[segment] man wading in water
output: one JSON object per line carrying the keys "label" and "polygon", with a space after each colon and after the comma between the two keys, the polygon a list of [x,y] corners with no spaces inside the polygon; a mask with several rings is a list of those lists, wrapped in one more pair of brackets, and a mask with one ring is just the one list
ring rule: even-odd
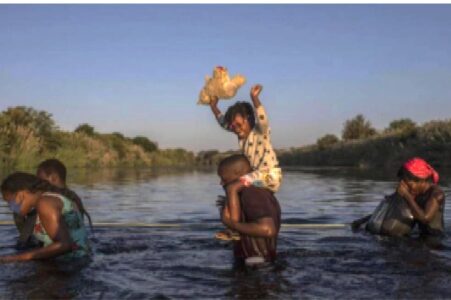
{"label": "man wading in water", "polygon": [[[234,255],[237,262],[246,262],[247,265],[274,261],[276,259],[277,239],[280,228],[281,210],[278,201],[268,189],[255,187],[251,185],[242,189],[239,193],[241,212],[241,216],[239,221],[235,221],[231,218],[229,210],[221,202],[221,218],[224,225],[240,234],[240,240],[234,242]],[[247,174],[252,170],[249,162],[244,155],[233,155],[222,160],[218,167],[218,174],[221,179],[221,184],[226,190],[228,185],[234,183],[239,180],[241,176]]]}

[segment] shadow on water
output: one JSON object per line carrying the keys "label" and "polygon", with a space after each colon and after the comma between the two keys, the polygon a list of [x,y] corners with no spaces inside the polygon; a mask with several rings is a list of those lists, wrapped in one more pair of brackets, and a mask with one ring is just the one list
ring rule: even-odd
{"label": "shadow on water", "polygon": [[[0,298],[15,299],[69,298],[82,299],[147,299],[198,298],[277,299],[310,298],[447,298],[451,290],[451,247],[432,250],[416,239],[390,239],[352,231],[348,228],[330,229],[313,229],[283,228],[280,234],[277,263],[264,268],[250,269],[234,265],[231,245],[213,239],[214,232],[222,228],[218,220],[218,212],[214,204],[217,195],[223,193],[215,174],[207,172],[155,173],[141,170],[130,172],[124,171],[114,174],[91,173],[85,176],[74,174],[71,178],[72,185],[82,197],[96,222],[162,222],[179,223],[181,228],[109,228],[105,227],[97,228],[91,238],[95,255],[90,263],[82,267],[64,268],[54,263],[21,263],[2,265],[0,276]],[[393,189],[393,181],[389,178],[379,178],[328,173],[323,170],[285,172],[283,189],[277,194],[283,210],[283,223],[343,224],[372,211],[383,195]],[[12,226],[2,226],[2,245],[0,254],[11,253],[16,233]],[[9,220],[10,214],[1,206],[1,220]],[[445,184],[444,189],[449,196],[449,186]]]}

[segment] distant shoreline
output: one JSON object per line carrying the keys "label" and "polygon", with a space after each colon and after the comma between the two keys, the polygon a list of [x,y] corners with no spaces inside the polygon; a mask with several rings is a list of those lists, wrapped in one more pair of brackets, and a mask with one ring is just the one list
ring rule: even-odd
{"label": "distant shoreline", "polygon": [[[143,136],[127,137],[120,133],[98,133],[90,124],[81,124],[73,132],[60,130],[54,122],[51,115],[44,111],[38,111],[30,107],[17,106],[8,109],[0,113],[0,170],[34,169],[43,159],[56,158],[60,160],[70,169],[135,168],[174,168],[190,169],[215,168],[221,159],[232,154],[239,153],[239,149],[223,152],[213,150],[201,151],[196,154],[181,148],[173,149],[159,149],[158,144]],[[393,170],[410,157],[419,156],[427,160],[430,164],[439,169],[451,167],[451,120],[431,121],[419,126],[408,119],[394,120],[384,132],[377,132],[361,114],[346,122],[343,131],[343,140],[339,140],[336,136],[329,134],[321,138],[313,145],[276,151],[281,167],[350,167],[362,169],[373,169],[380,168]]]}
{"label": "distant shoreline", "polygon": [[436,168],[447,168],[451,167],[451,121],[433,121],[414,129],[406,132],[397,132],[386,134],[380,134],[369,138],[350,141],[344,141],[338,142],[332,145],[320,147],[315,145],[284,150],[278,152],[279,160],[282,166],[304,166],[327,167],[351,167],[363,169],[372,169],[377,168],[392,169],[399,166],[406,160],[412,157],[418,156],[423,158]]}
{"label": "distant shoreline", "polygon": [[62,161],[69,169],[78,168],[93,168],[91,169],[122,167],[185,167],[195,165],[195,153],[180,148],[174,149],[159,149],[158,144],[143,136],[127,137],[118,132],[108,133],[99,133],[89,124],[80,124],[73,132],[60,130],[49,113],[42,111],[38,111],[30,107],[19,106],[11,107],[0,113],[0,169],[34,169],[43,160],[50,158],[56,158]]}

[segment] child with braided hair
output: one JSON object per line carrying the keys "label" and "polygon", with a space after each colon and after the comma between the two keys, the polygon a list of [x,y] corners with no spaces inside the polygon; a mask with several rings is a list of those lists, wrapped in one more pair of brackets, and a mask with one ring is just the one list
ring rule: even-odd
{"label": "child with braided hair", "polygon": [[17,214],[24,216],[28,215],[31,211],[36,210],[36,222],[34,226],[33,233],[34,237],[43,243],[43,247],[31,250],[15,255],[9,255],[0,257],[0,262],[9,262],[56,258],[64,260],[88,257],[91,252],[81,213],[77,205],[72,201],[68,199],[70,194],[52,185],[47,181],[40,178],[32,174],[21,172],[17,172],[8,176],[1,184],[1,191],[3,199],[7,202],[11,210]]}
{"label": "child with braided hair", "polygon": [[[90,215],[86,210],[79,196],[72,190],[67,187],[66,182],[67,170],[64,164],[60,160],[52,158],[42,161],[38,166],[36,174],[39,178],[46,180],[51,184],[56,187],[67,196],[68,199],[73,201],[78,207],[83,217],[87,217],[91,230],[92,228],[92,223]],[[19,232],[19,237],[16,245],[16,249],[23,250],[40,246],[40,244],[33,236],[33,230],[36,220],[36,211],[34,210],[25,216],[13,213],[14,222]]]}

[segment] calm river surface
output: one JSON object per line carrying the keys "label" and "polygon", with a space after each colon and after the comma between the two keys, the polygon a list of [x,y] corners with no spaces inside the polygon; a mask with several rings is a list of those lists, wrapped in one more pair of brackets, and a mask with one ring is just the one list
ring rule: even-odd
{"label": "calm river surface", "polygon": [[[217,175],[211,171],[158,172],[147,170],[110,170],[95,172],[81,171],[71,174],[70,185],[83,199],[95,222],[127,223],[132,222],[182,224],[179,228],[96,227],[90,237],[94,250],[93,262],[79,271],[41,262],[6,264],[0,266],[0,299],[35,298],[115,299],[225,298],[252,299],[345,298],[449,298],[451,294],[451,248],[443,250],[431,250],[414,239],[396,240],[372,236],[362,232],[353,233],[349,227],[334,229],[306,229],[283,227],[279,236],[278,259],[276,265],[263,269],[252,270],[233,267],[233,258],[230,245],[213,239],[214,232],[221,228],[215,203],[217,195],[223,194]],[[283,185],[277,197],[281,205],[283,224],[342,224],[372,212],[384,195],[393,192],[395,185],[395,177],[384,174],[363,173],[342,169],[301,169],[285,171]],[[12,253],[17,231],[13,226],[1,226],[0,254]],[[11,220],[11,216],[3,201],[0,206],[0,221]],[[448,204],[445,215],[446,231],[450,235],[451,217]],[[449,198],[451,194],[451,184],[445,180],[441,184]]]}

